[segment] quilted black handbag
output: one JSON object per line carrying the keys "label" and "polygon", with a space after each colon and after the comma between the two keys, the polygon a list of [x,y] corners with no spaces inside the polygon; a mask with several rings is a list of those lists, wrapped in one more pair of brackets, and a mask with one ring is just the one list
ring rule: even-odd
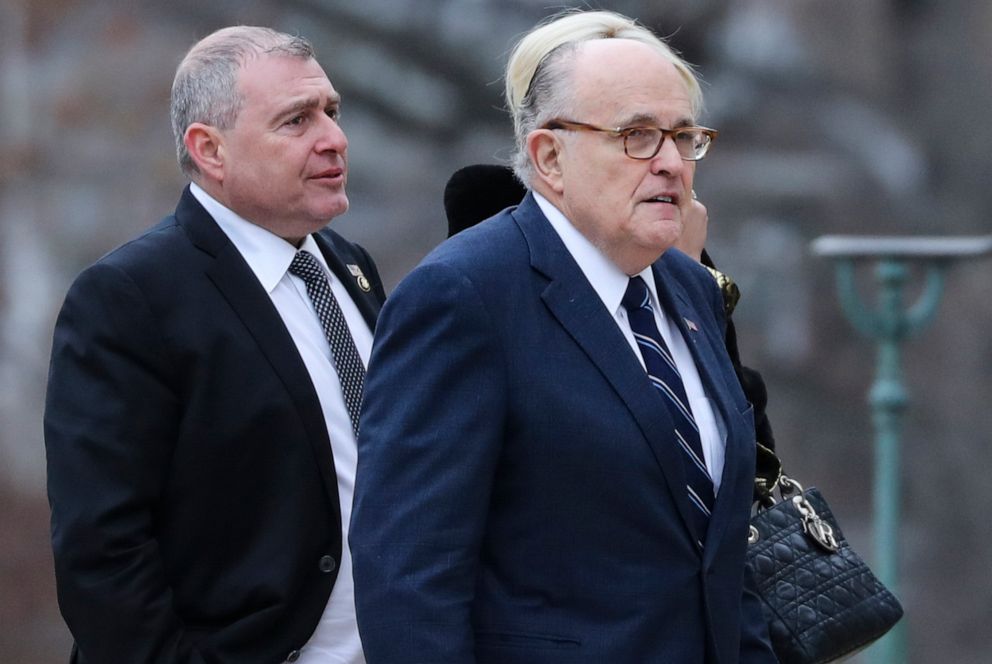
{"label": "quilted black handbag", "polygon": [[877,578],[846,541],[828,505],[816,488],[804,489],[795,481],[782,474],[777,483],[782,498],[777,502],[771,497],[773,486],[764,495],[751,522],[747,562],[754,576],[775,652],[782,664],[822,664],[852,655],[884,635],[904,614],[898,600]]}

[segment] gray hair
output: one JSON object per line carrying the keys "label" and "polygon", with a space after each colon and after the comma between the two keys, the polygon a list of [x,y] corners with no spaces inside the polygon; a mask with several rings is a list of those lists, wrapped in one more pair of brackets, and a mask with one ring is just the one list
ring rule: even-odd
{"label": "gray hair", "polygon": [[244,101],[238,86],[239,73],[248,61],[263,55],[278,54],[307,59],[315,58],[312,44],[302,37],[285,34],[269,28],[248,26],[234,26],[221,29],[205,37],[193,46],[178,66],[171,92],[170,115],[180,169],[189,178],[199,172],[185,146],[184,137],[189,125],[199,122],[225,131],[233,127]]}
{"label": "gray hair", "polygon": [[578,42],[569,42],[556,47],[541,60],[534,73],[527,92],[520,101],[513,114],[516,145],[512,165],[516,177],[524,184],[529,186],[533,171],[526,145],[528,135],[552,119],[574,115],[571,109],[574,99],[571,72],[571,57],[578,46]]}
{"label": "gray hair", "polygon": [[534,172],[525,147],[528,135],[556,116],[565,115],[573,102],[570,57],[581,43],[597,39],[630,39],[644,43],[655,48],[674,65],[686,84],[691,98],[693,115],[698,116],[702,108],[702,96],[699,82],[691,66],[679,56],[669,45],[650,30],[631,19],[615,12],[568,10],[550,17],[526,34],[514,47],[507,64],[505,76],[506,102],[514,123],[516,149],[513,158],[513,168],[518,179],[528,187]]}

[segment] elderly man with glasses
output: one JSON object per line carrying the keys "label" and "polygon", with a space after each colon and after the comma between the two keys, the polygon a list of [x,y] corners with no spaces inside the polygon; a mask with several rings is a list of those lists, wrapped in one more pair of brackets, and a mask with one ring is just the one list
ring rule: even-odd
{"label": "elderly man with glasses", "polygon": [[699,264],[674,248],[691,205],[696,162],[705,156],[717,132],[697,125],[701,92],[692,71],[662,40],[630,19],[608,12],[578,12],[556,17],[528,33],[513,51],[507,69],[507,97],[517,137],[516,174],[530,189],[520,204],[458,234],[433,252],[397,287],[378,319],[360,427],[356,498],[351,533],[359,627],[368,663],[423,662],[770,664],[776,662],[744,565],[755,458],[754,418],[724,349],[724,303],[713,277]]}

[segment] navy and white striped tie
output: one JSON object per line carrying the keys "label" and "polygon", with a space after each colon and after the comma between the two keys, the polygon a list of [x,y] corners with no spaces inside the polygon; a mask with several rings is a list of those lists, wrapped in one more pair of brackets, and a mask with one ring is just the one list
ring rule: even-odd
{"label": "navy and white striped tie", "polygon": [[632,277],[621,303],[628,313],[628,318],[652,385],[662,396],[674,423],[674,439],[681,451],[687,482],[686,488],[692,508],[692,519],[699,544],[703,545],[714,500],[713,482],[705,463],[698,428],[687,398],[682,380],[670,351],[659,333],[647,285],[640,276]]}

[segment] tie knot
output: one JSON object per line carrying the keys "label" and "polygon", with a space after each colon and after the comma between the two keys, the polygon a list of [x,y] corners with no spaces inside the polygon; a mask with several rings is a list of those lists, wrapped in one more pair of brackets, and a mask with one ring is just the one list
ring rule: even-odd
{"label": "tie knot", "polygon": [[627,311],[631,311],[643,308],[648,307],[650,301],[648,288],[643,279],[639,276],[630,278],[628,286],[622,300],[622,305]]}
{"label": "tie knot", "polygon": [[295,276],[299,277],[305,282],[312,282],[312,280],[317,279],[324,275],[318,262],[312,254],[307,251],[301,250],[296,253],[289,267],[289,272]]}

